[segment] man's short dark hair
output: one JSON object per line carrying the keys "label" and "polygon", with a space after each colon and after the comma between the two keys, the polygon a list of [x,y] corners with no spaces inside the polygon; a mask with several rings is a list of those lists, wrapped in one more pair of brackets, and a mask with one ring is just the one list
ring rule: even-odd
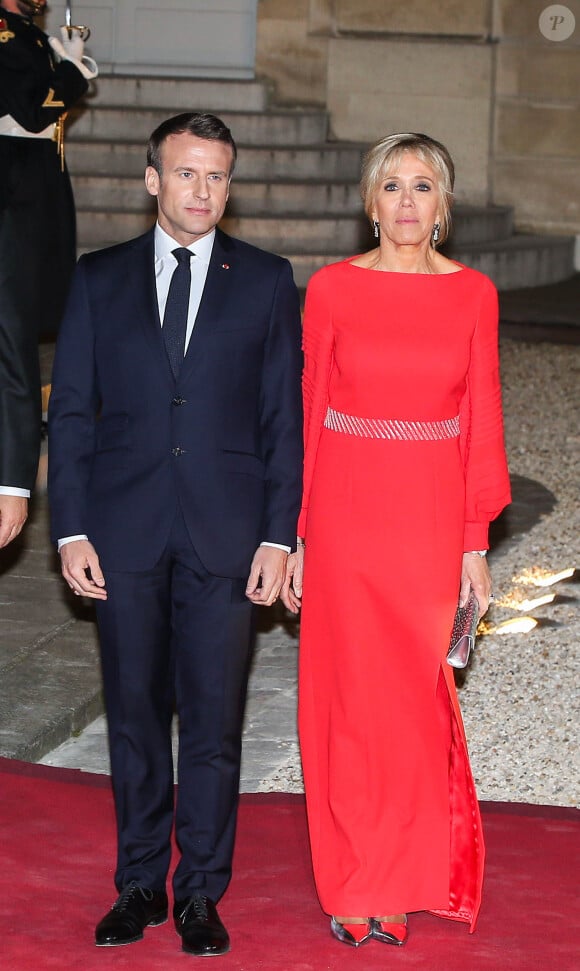
{"label": "man's short dark hair", "polygon": [[219,141],[230,146],[232,153],[232,162],[229,175],[233,173],[237,155],[237,148],[230,130],[221,119],[211,113],[203,112],[185,112],[168,119],[158,126],[150,136],[147,153],[147,164],[155,169],[160,176],[162,175],[161,149],[164,142],[169,136],[188,133],[202,139]]}

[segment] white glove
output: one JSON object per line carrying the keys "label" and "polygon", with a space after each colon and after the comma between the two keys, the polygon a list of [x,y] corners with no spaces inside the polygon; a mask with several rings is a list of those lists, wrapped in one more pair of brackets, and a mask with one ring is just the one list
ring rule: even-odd
{"label": "white glove", "polygon": [[67,56],[69,59],[81,61],[84,53],[85,42],[78,31],[72,29],[70,37],[67,26],[60,26],[60,32],[63,46]]}
{"label": "white glove", "polygon": [[[75,66],[88,81],[98,76],[98,67],[95,61],[90,57],[86,55],[82,55],[82,60],[74,57],[67,52],[62,41],[52,35],[48,39],[51,47],[60,60],[67,60],[74,64]],[[81,43],[84,50],[84,43],[81,39]],[[66,31],[66,27],[60,29]]]}

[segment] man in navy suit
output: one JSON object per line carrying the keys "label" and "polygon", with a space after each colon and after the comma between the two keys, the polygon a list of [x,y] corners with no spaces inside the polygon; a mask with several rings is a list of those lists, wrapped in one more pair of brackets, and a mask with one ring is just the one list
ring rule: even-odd
{"label": "man in navy suit", "polygon": [[288,551],[294,548],[301,487],[300,324],[298,296],[288,261],[229,237],[216,228],[227,201],[237,151],[229,129],[214,115],[189,112],[163,122],[150,138],[145,187],[157,199],[158,219],[155,228],[133,241],[80,257],[57,347],[49,415],[49,480],[53,539],[59,543],[63,575],[75,594],[96,599],[118,834],[117,901],[96,927],[97,945],[122,945],[141,939],[145,926],[163,923],[169,914],[166,888],[174,810],[171,723],[174,705],[179,719],[178,791],[175,809],[175,836],[181,855],[173,879],[175,924],[186,952],[199,955],[221,954],[229,949],[229,936],[215,909],[230,880],[238,795],[242,719],[248,671],[252,604],[272,605],[282,588]]}

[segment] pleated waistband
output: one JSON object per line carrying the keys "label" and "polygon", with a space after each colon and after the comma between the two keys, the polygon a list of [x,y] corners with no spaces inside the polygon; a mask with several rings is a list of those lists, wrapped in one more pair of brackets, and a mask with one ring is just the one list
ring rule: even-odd
{"label": "pleated waistband", "polygon": [[382,419],[364,418],[348,415],[337,411],[329,407],[327,411],[324,423],[324,427],[331,430],[360,437],[407,441],[430,441],[452,439],[459,436],[459,416],[454,418],[432,421],[413,421],[393,419]]}

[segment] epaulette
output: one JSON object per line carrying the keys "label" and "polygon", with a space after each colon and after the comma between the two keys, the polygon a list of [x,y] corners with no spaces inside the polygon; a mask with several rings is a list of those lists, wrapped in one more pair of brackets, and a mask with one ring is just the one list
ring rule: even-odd
{"label": "epaulette", "polygon": [[0,18],[0,43],[5,43],[14,38],[15,37],[15,33],[9,29],[8,23],[5,18]]}

